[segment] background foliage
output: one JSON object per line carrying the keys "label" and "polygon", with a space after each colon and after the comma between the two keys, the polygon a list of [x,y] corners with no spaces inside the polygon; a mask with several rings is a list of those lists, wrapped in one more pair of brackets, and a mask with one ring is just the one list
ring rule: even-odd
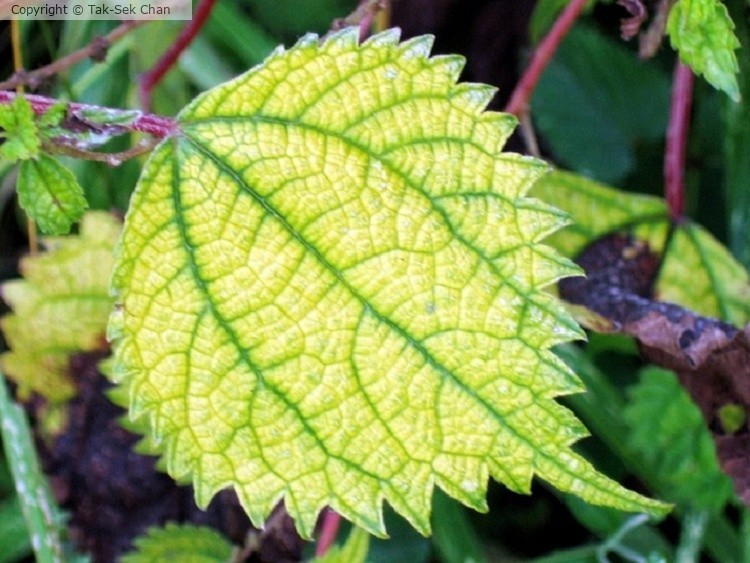
{"label": "background foliage", "polygon": [[[425,540],[394,514],[386,515],[390,541],[370,540],[370,561],[489,560],[596,561],[606,557],[622,560],[739,561],[750,559],[750,514],[735,498],[717,465],[708,433],[671,373],[644,366],[631,339],[592,334],[587,346],[568,346],[557,351],[583,378],[589,391],[566,400],[595,434],[578,448],[610,475],[638,490],[676,503],[674,514],[662,523],[626,518],[620,513],[589,506],[536,482],[532,498],[519,497],[493,484],[488,495],[489,514],[472,514],[439,493],[434,499],[432,537]],[[634,45],[620,41],[618,25],[623,10],[611,2],[595,3],[562,45],[532,99],[532,114],[544,154],[557,165],[630,194],[661,195],[664,138],[674,54],[665,44],[654,60],[639,61]],[[172,116],[197,93],[237,75],[263,59],[278,42],[290,43],[305,31],[325,32],[333,19],[349,13],[355,2],[340,0],[291,1],[255,0],[244,2],[219,2],[205,29],[154,96],[154,111]],[[687,168],[688,215],[728,246],[743,265],[750,264],[750,199],[747,188],[750,181],[750,124],[747,107],[699,79],[696,86]],[[501,2],[486,0],[396,0],[393,7],[393,23],[402,26],[407,36],[434,31],[437,52],[463,52],[470,58],[463,78],[501,86],[494,107],[501,108],[528,57],[529,18],[533,15],[533,37],[539,37],[563,2]],[[157,22],[138,29],[111,47],[106,65],[86,62],[74,67],[44,88],[52,96],[117,107],[136,106],[134,81],[176,37],[179,22]],[[26,22],[21,26],[29,69],[72,52],[113,26],[108,22]],[[114,169],[95,163],[67,159],[93,209],[124,210],[141,166],[134,160]],[[0,561],[16,561],[28,556],[31,548],[7,462],[0,469]],[[5,167],[0,188],[0,272],[4,278],[15,277],[17,258],[24,250],[24,220],[13,197],[14,174]],[[608,210],[622,204],[619,226],[647,218],[665,221],[663,204],[653,199],[624,200],[614,196],[602,205]],[[743,0],[725,1],[741,42],[748,41],[748,4]],[[708,270],[746,287],[746,274],[733,264]],[[746,301],[717,313],[742,323]],[[737,88],[744,100],[750,99],[750,73],[740,72]],[[595,206],[577,218],[584,229],[602,217]],[[750,56],[744,48],[737,52],[741,71],[750,69]],[[674,251],[677,258],[696,255],[688,247],[692,238]],[[9,54],[8,33],[2,32],[0,49]],[[107,149],[122,149],[123,140],[115,140]],[[576,227],[562,244],[572,244]],[[578,232],[583,241],[594,233]],[[574,187],[586,183],[574,177]],[[724,85],[734,97],[733,85]]]}

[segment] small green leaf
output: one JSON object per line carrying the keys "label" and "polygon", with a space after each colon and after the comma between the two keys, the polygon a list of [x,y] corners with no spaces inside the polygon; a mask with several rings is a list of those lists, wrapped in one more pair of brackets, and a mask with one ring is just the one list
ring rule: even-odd
{"label": "small green leaf", "polygon": [[369,548],[369,543],[370,537],[366,531],[361,528],[355,526],[352,529],[345,543],[341,546],[334,546],[323,556],[315,558],[312,563],[364,563],[367,559]]}
{"label": "small green leaf", "polygon": [[13,162],[26,159],[33,158],[39,155],[41,144],[35,121],[35,116],[32,108],[28,101],[22,96],[17,96],[10,104],[0,104],[0,141],[4,138],[4,142],[0,143],[0,158],[4,158]]}
{"label": "small green leaf", "polygon": [[37,158],[23,161],[20,166],[17,187],[19,204],[38,225],[43,232],[54,235],[67,233],[73,224],[80,219],[87,207],[87,203],[82,189],[72,172],[52,157],[41,153]]}
{"label": "small green leaf", "polygon": [[45,129],[55,128],[60,125],[60,124],[66,115],[68,104],[61,102],[57,102],[49,107],[42,115],[38,117],[36,122],[39,129],[40,129],[40,133],[44,133]]}
{"label": "small green leaf", "polygon": [[25,279],[5,282],[1,289],[3,298],[15,312],[2,318],[0,324],[11,351],[0,355],[0,364],[6,372],[19,385],[19,394],[25,398],[33,390],[53,402],[65,401],[75,392],[68,374],[69,354],[102,348],[107,319],[113,303],[108,288],[114,260],[113,248],[120,229],[119,220],[104,212],[90,212],[83,217],[79,235],[43,240],[51,251],[37,256],[22,259],[20,269]]}
{"label": "small green leaf", "polygon": [[127,387],[131,416],[148,420],[155,439],[163,445],[170,475],[192,477],[201,506],[218,490],[232,484],[254,523],[260,526],[281,497],[303,536],[310,537],[321,509],[327,505],[374,535],[384,535],[381,501],[386,500],[424,535],[430,531],[430,505],[435,484],[469,507],[486,511],[485,493],[489,476],[519,492],[529,493],[534,474],[591,502],[633,511],[664,512],[668,507],[628,491],[600,473],[570,446],[587,431],[555,398],[583,390],[578,380],[549,348],[583,334],[544,287],[578,270],[539,241],[565,223],[565,215],[525,194],[546,168],[539,160],[500,152],[516,121],[512,116],[483,111],[493,92],[490,87],[455,83],[464,62],[455,56],[429,57],[430,36],[399,43],[395,31],[379,34],[360,46],[355,28],[324,39],[309,34],[289,51],[278,50],[261,66],[200,96],[178,116],[181,132],[155,149],[136,188],[119,248],[113,283],[120,306],[112,317],[110,335],[116,339],[115,379]]}
{"label": "small green leaf", "polygon": [[707,509],[715,512],[721,509],[734,494],[729,478],[720,470],[713,441],[706,427],[701,413],[672,372],[657,368],[648,368],[641,373],[641,381],[630,391],[630,401],[622,413],[633,430],[628,439],[629,446],[643,457],[647,467],[652,468],[650,475],[666,497],[682,506],[689,506],[695,509]]}
{"label": "small green leaf", "polygon": [[747,420],[747,415],[743,406],[738,404],[730,403],[720,407],[717,412],[722,431],[726,434],[735,434],[743,427]]}
{"label": "small green leaf", "polygon": [[140,537],[135,540],[136,549],[122,557],[122,563],[155,563],[171,561],[189,563],[225,563],[230,560],[233,548],[232,544],[215,530],[207,527],[169,523],[163,528],[153,527],[149,529],[146,535]]}
{"label": "small green leaf", "polygon": [[739,87],[736,75],[739,69],[735,51],[741,46],[734,32],[734,25],[725,6],[718,0],[679,0],[670,11],[667,24],[667,29],[672,45],[679,53],[680,59],[692,68],[695,73],[703,75],[708,82],[718,89],[723,91],[736,101],[740,100]]}

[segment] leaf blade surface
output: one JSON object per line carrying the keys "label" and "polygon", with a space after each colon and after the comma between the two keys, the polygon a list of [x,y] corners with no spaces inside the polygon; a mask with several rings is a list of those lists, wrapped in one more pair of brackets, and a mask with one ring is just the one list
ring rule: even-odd
{"label": "leaf blade surface", "polygon": [[150,415],[155,435],[165,441],[168,468],[174,476],[195,475],[197,500],[205,504],[216,490],[232,483],[251,518],[259,525],[282,496],[302,535],[311,534],[319,510],[327,504],[376,536],[384,533],[380,504],[384,498],[422,533],[429,533],[430,502],[435,484],[465,504],[483,511],[489,475],[517,491],[528,492],[534,474],[592,501],[638,510],[658,507],[608,481],[568,447],[586,430],[554,397],[582,390],[578,380],[548,349],[581,333],[543,286],[577,270],[538,242],[565,222],[560,212],[523,196],[545,167],[535,160],[500,152],[515,122],[509,116],[483,112],[493,91],[485,86],[455,84],[462,62],[454,57],[428,57],[431,40],[424,37],[399,44],[397,34],[388,31],[358,47],[356,33],[348,30],[321,43],[309,35],[288,52],[278,51],[260,67],[200,97],[180,115],[182,134],[163,144],[151,158],[134,196],[113,281],[123,307],[112,319],[112,336],[118,338],[116,374],[130,390],[133,415]]}

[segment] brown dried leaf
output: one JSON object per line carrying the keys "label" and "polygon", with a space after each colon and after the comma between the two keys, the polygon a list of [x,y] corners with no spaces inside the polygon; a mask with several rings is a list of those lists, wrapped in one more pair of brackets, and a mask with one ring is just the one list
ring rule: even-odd
{"label": "brown dried leaf", "polygon": [[[564,299],[587,308],[610,321],[612,330],[635,336],[644,357],[652,363],[675,371],[702,413],[713,435],[722,469],[730,476],[741,499],[750,506],[750,432],[747,421],[750,410],[750,325],[741,330],[727,323],[698,315],[679,305],[654,301],[650,294],[658,268],[658,259],[645,244],[625,235],[612,235],[598,240],[588,247],[577,260],[587,273],[587,278],[565,279],[560,284],[560,294]],[[730,429],[725,422],[724,411],[728,406],[739,415],[740,424]]]}

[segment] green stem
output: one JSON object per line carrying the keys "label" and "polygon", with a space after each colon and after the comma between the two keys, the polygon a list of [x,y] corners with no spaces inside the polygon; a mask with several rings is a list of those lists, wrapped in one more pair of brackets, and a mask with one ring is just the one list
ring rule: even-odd
{"label": "green stem", "polygon": [[13,476],[15,487],[37,561],[50,562],[60,562],[64,561],[61,533],[62,518],[55,504],[46,479],[40,468],[29,425],[24,410],[13,402],[6,387],[4,376],[0,372],[0,429],[6,457]]}
{"label": "green stem", "polygon": [[682,519],[682,531],[678,547],[675,556],[675,563],[696,563],[699,559],[700,553],[702,546],[708,520],[708,516],[706,511],[688,511]]}

